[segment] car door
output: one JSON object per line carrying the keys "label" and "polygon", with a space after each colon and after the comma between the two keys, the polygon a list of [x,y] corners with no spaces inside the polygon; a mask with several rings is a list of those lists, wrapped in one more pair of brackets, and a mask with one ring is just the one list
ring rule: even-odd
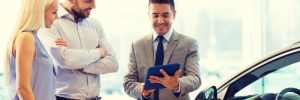
{"label": "car door", "polygon": [[[294,98],[300,100],[299,92],[300,86],[300,48],[292,48],[294,49],[287,50],[279,53],[266,59],[255,65],[251,68],[243,72],[247,74],[241,74],[232,80],[227,83],[227,85],[224,85],[218,89],[218,98],[222,98],[225,100],[242,100],[246,99],[253,100],[274,100],[282,90],[288,93],[281,94],[281,98]],[[288,89],[294,89],[294,91],[298,91],[298,94]]]}

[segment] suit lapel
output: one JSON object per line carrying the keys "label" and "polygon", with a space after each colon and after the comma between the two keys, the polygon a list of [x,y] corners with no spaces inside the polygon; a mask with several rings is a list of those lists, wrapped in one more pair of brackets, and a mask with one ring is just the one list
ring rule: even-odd
{"label": "suit lapel", "polygon": [[154,52],[152,34],[150,34],[147,38],[147,40],[145,42],[146,52],[147,58],[146,58],[148,61],[149,66],[154,66]]}
{"label": "suit lapel", "polygon": [[173,51],[177,45],[178,35],[178,34],[174,29],[174,31],[169,41],[168,47],[167,47],[165,52],[163,64],[168,64],[170,59],[171,53],[172,55]]}

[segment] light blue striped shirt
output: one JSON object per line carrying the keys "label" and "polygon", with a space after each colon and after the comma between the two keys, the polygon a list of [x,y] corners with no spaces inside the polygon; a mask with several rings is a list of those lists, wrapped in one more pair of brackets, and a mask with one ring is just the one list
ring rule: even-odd
{"label": "light blue striped shirt", "polygon": [[[49,53],[53,59],[56,66],[56,95],[62,97],[74,99],[87,99],[95,97],[99,95],[100,85],[100,74],[110,73],[117,72],[118,68],[118,63],[116,58],[115,53],[110,45],[107,40],[104,32],[100,23],[96,20],[91,18],[87,18],[82,20],[77,23],[75,22],[74,17],[61,6],[60,6],[58,11],[59,19],[55,21],[50,29],[42,30],[39,31],[40,34],[38,34],[46,48]],[[62,38],[68,44],[68,48],[64,47],[60,47],[55,45],[55,40],[58,38]],[[100,58],[100,54],[98,50],[94,49],[99,47],[104,48],[107,55],[103,58]]]}

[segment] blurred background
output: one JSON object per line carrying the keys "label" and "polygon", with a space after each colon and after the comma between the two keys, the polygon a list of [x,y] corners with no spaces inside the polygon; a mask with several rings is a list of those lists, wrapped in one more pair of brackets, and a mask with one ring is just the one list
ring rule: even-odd
{"label": "blurred background", "polygon": [[[198,40],[200,47],[200,66],[202,83],[200,88],[189,95],[193,99],[202,89],[211,85],[216,85],[221,83],[228,78],[261,58],[277,51],[282,48],[286,47],[300,40],[300,0],[175,0],[177,15],[173,26],[175,30],[181,33],[192,37]],[[127,100],[134,100],[125,94],[122,84],[124,74],[128,72],[127,68],[130,45],[133,41],[147,34],[152,31],[148,16],[148,0],[96,0],[96,9],[92,11],[91,17],[98,19],[102,24],[110,42],[114,49],[117,53],[117,57],[120,64],[119,72],[109,74],[101,75],[101,95],[104,100],[114,100],[120,98]],[[0,5],[0,12],[2,12],[0,19],[0,59],[1,63],[0,76],[0,100],[5,100],[7,95],[7,91],[3,84],[3,61],[4,53],[8,39],[13,30],[17,17],[20,8],[21,0],[5,0]]]}

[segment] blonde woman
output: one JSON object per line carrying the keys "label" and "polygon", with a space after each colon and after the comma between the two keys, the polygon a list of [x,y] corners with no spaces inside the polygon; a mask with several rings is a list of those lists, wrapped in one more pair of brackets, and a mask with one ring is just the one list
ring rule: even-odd
{"label": "blonde woman", "polygon": [[5,72],[7,82],[9,85],[10,94],[8,99],[11,100],[55,100],[54,87],[54,74],[52,60],[51,60],[36,34],[40,28],[49,28],[53,22],[57,17],[57,12],[58,0],[22,0],[22,4],[20,14],[18,17],[18,22],[12,35],[7,48],[6,57],[6,68]]}

